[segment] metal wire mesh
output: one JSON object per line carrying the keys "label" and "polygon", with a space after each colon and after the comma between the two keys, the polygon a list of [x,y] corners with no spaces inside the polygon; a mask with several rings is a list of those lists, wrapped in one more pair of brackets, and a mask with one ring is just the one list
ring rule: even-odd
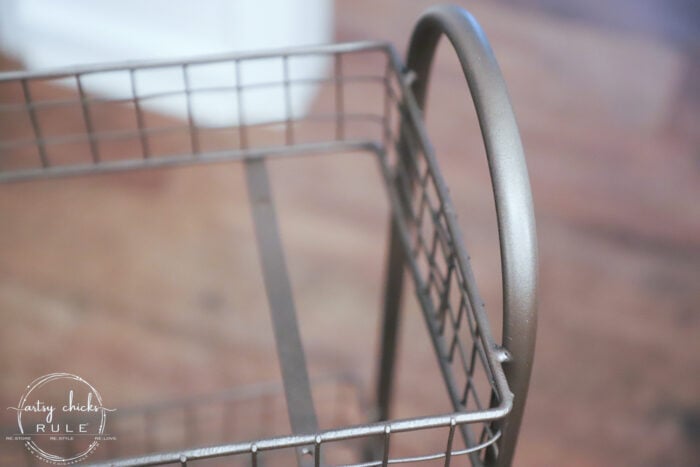
{"label": "metal wire mesh", "polygon": [[[294,453],[294,447],[304,447],[309,464],[321,465],[332,461],[326,453],[334,444],[377,446],[346,465],[369,466],[422,462],[431,465],[449,465],[455,456],[468,456],[474,465],[482,465],[488,453],[496,457],[499,434],[490,423],[508,414],[511,397],[501,366],[504,357],[493,341],[457,225],[453,207],[407,83],[408,79],[393,48],[383,43],[354,43],[252,55],[233,55],[180,61],[103,66],[46,73],[7,73],[0,75],[0,97],[16,95],[7,89],[19,87],[23,101],[0,101],[0,181],[17,181],[52,176],[75,175],[186,164],[287,156],[312,153],[337,153],[360,150],[376,154],[388,189],[394,220],[401,234],[405,255],[454,412],[415,419],[382,421],[302,435],[257,438],[251,441],[206,448],[188,448],[121,461],[115,465],[191,464],[200,459],[221,458],[240,460],[243,465],[280,465],[269,457],[278,452]],[[394,438],[401,433],[442,429],[444,449],[410,456],[397,455]],[[296,90],[305,86],[314,86],[331,95],[332,108],[317,109],[307,114],[294,106]],[[278,119],[250,120],[247,104],[250,93],[266,93],[281,103]],[[104,74],[120,75],[126,82],[124,96],[104,97],[89,93],[89,81]],[[228,123],[218,125],[207,122],[198,108],[201,95],[229,102]],[[324,56],[332,63],[330,78],[310,78],[296,72],[295,61],[310,56]],[[273,82],[246,81],[246,64],[262,60],[276,62],[283,78]],[[200,69],[212,65],[230,67],[230,82],[210,86],[195,86],[191,77]],[[178,70],[181,80],[155,90],[139,89],[140,76],[164,70]],[[184,118],[166,117],[150,109],[158,101],[176,101]],[[116,107],[130,115],[111,127],[105,127],[106,116]],[[357,57],[374,66],[352,71]],[[78,119],[48,119],[48,114],[70,115],[80,115]],[[357,94],[376,93],[377,99],[356,99]],[[370,102],[370,107],[359,108],[357,102]],[[57,97],[55,83],[64,86]]]}
{"label": "metal wire mesh", "polygon": [[[480,298],[468,263],[469,257],[460,256],[461,236],[457,228],[454,210],[431,148],[421,136],[421,122],[411,116],[404,96],[389,88],[388,95],[401,117],[397,125],[398,131],[387,128],[385,138],[396,157],[383,158],[383,165],[403,239],[408,261],[427,325],[431,332],[453,405],[458,410],[483,410],[500,405],[503,401],[487,354],[496,349],[486,336],[490,336],[488,322],[483,317],[483,303]],[[489,424],[483,424],[479,433],[468,424],[461,429],[467,445],[472,446],[498,437]],[[493,443],[489,448],[497,458],[499,448]],[[477,463],[485,459],[472,456],[472,461]]]}
{"label": "metal wire mesh", "polygon": [[[3,130],[0,146],[0,180],[13,180],[38,176],[83,173],[184,163],[194,160],[211,161],[241,157],[252,151],[271,147],[269,138],[256,138],[255,132],[261,129],[275,129],[280,136],[275,138],[275,147],[307,146],[311,148],[334,141],[351,141],[353,137],[352,125],[356,122],[381,124],[385,117],[376,109],[353,110],[346,102],[348,89],[356,85],[372,86],[378,96],[387,77],[382,75],[346,72],[343,59],[359,51],[382,53],[378,45],[356,44],[352,46],[293,52],[278,55],[264,54],[244,56],[232,55],[178,62],[161,62],[118,67],[93,67],[72,71],[38,74],[5,73],[0,75],[0,94],[7,96],[23,96],[22,101],[0,102],[0,114]],[[296,95],[309,87],[332,88],[334,107],[305,115],[303,108],[295,108]],[[334,75],[328,77],[305,77],[304,59],[320,55],[333,62]],[[210,85],[193,85],[193,75],[201,75],[214,66],[229,73],[229,81]],[[278,108],[273,118],[251,118],[250,105],[261,102],[260,96],[266,96],[266,102],[276,102]],[[85,90],[106,79],[118,84],[116,94],[108,97],[90,94]],[[223,116],[213,122],[208,118],[206,104],[213,99],[228,104]],[[261,82],[254,71],[261,64],[278,69],[279,80]],[[166,118],[150,109],[167,111],[185,118]],[[168,79],[161,87],[155,87],[151,84],[165,72]],[[107,117],[116,110],[125,115],[116,124]],[[55,97],[55,84],[64,87],[59,97]],[[51,117],[62,114],[61,120]]]}

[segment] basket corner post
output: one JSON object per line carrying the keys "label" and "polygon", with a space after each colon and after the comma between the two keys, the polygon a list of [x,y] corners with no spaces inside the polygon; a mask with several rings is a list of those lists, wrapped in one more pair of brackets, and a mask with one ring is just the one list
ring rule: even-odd
{"label": "basket corner post", "polygon": [[396,220],[391,218],[388,239],[388,248],[385,269],[385,277],[380,348],[380,360],[377,372],[377,389],[376,411],[373,415],[377,421],[385,421],[389,419],[390,415],[397,348],[401,314],[405,259],[400,237],[400,232]]}

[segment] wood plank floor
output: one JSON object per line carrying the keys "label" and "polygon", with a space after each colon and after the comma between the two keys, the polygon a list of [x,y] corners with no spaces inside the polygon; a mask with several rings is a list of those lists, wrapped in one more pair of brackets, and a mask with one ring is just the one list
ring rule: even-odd
{"label": "wood plank floor", "polygon": [[[540,312],[536,364],[515,465],[611,466],[692,466],[700,456],[700,48],[700,9],[694,1],[477,0],[460,2],[477,17],[491,41],[505,77],[522,132],[535,199],[541,265]],[[241,167],[214,166],[0,186],[0,405],[12,406],[27,382],[53,370],[77,373],[95,384],[107,400],[120,407],[151,400],[201,393],[252,382],[279,380]],[[345,369],[355,370],[369,393],[373,384],[388,204],[373,160],[362,156],[275,162],[270,166],[312,376]],[[484,154],[470,98],[453,53],[443,43],[435,64],[427,111],[428,127],[454,198],[482,292],[493,321],[499,322],[500,288],[495,223]],[[409,417],[447,408],[416,302],[408,298],[402,338],[397,414]],[[392,41],[403,54],[413,22],[432,2],[425,0],[338,0],[335,11],[337,40],[384,39]],[[319,109],[332,102],[333,95],[322,91],[314,106]],[[12,426],[12,415],[0,410],[2,427]],[[0,136],[11,123],[0,121]],[[3,68],[17,66],[6,59]]]}

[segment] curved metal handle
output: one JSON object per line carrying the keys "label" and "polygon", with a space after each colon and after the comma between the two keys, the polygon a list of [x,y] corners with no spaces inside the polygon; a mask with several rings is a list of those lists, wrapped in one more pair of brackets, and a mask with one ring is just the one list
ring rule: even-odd
{"label": "curved metal handle", "polygon": [[417,74],[411,88],[421,109],[425,109],[426,92],[432,62],[437,44],[443,34],[448,38],[456,52],[465,75],[476,110],[485,146],[496,206],[502,268],[503,300],[503,345],[511,355],[511,360],[504,364],[504,371],[514,397],[513,409],[503,423],[498,465],[510,465],[513,455],[526,400],[534,353],[536,330],[537,251],[533,206],[527,169],[517,126],[503,78],[490,46],[479,24],[466,10],[455,6],[440,6],[429,9],[421,16],[412,34],[407,60],[408,69]]}

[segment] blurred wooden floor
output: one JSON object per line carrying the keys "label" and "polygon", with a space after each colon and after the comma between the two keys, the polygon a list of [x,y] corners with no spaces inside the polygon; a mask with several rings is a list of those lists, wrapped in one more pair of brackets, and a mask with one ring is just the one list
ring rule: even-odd
{"label": "blurred wooden floor", "polygon": [[[540,316],[536,365],[515,465],[642,466],[696,465],[700,456],[700,73],[700,9],[694,1],[476,0],[462,3],[480,20],[500,61],[521,128],[535,199],[541,260]],[[127,404],[153,395],[195,393],[241,383],[277,378],[275,362],[260,363],[273,344],[266,317],[248,311],[265,305],[263,292],[252,284],[259,271],[251,233],[242,175],[238,168],[201,168],[76,180],[64,186],[54,182],[0,187],[0,316],[2,320],[0,402],[10,406],[30,379],[52,371],[71,371],[94,381],[105,398]],[[302,161],[297,166],[285,163],[273,168],[286,241],[297,296],[312,373],[356,367],[367,384],[371,383],[381,276],[386,205],[371,161]],[[434,69],[428,104],[428,126],[458,209],[483,295],[495,320],[500,303],[495,228],[484,157],[469,96],[453,55],[443,44]],[[389,39],[403,52],[414,20],[432,1],[337,1],[336,40]],[[436,374],[415,304],[410,303],[403,334],[400,413],[412,415],[432,408],[438,384],[425,385]],[[319,198],[316,189],[333,194]]]}
{"label": "blurred wooden floor", "polygon": [[[700,7],[696,2],[632,1],[505,0],[460,2],[478,18],[490,39],[506,79],[521,128],[534,191],[541,259],[540,317],[536,365],[518,455],[517,465],[697,465],[700,445],[700,308]],[[477,145],[465,140],[478,134],[463,129],[466,121],[474,128],[474,116],[464,103],[469,102],[454,56],[446,51],[436,65],[428,107],[429,128],[451,185],[472,251],[493,253],[494,243],[480,245],[479,217],[474,218],[470,197],[479,196],[467,185],[487,186],[470,176],[472,167],[485,179],[486,168],[460,159],[483,156]],[[355,2],[352,12],[341,9],[340,38],[388,37],[402,48],[413,19],[429,2]],[[498,296],[483,283],[488,298]]]}

